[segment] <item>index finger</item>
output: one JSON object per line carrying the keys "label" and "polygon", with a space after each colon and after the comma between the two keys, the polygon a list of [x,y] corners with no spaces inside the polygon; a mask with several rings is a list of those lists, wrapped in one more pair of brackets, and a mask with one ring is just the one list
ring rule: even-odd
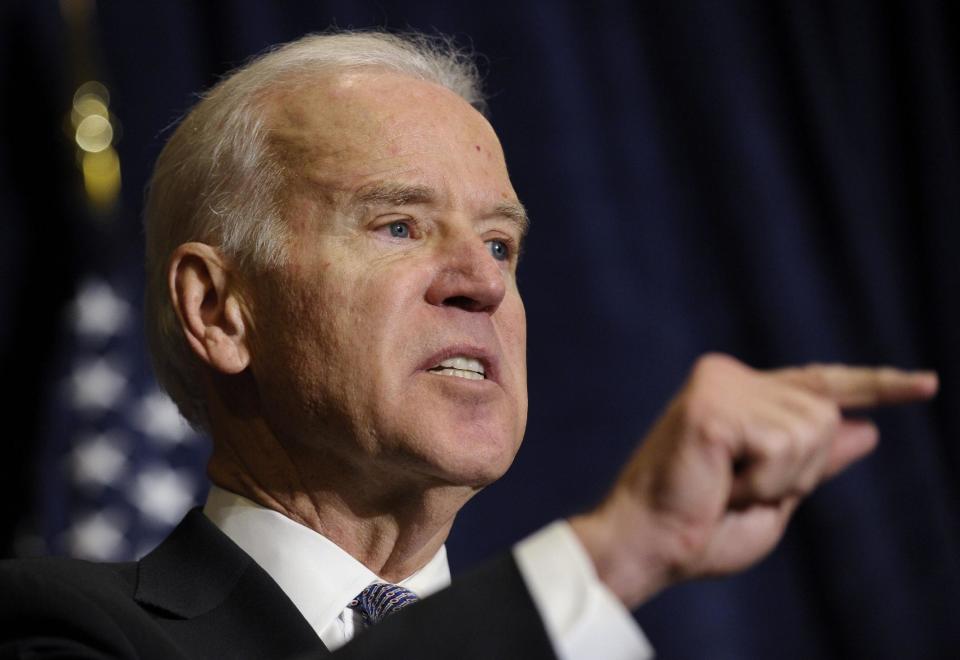
{"label": "index finger", "polygon": [[774,377],[830,399],[843,408],[859,408],[926,400],[934,396],[938,388],[938,377],[934,371],[907,371],[889,367],[854,367],[843,365],[812,365],[804,367],[783,369],[771,372]]}

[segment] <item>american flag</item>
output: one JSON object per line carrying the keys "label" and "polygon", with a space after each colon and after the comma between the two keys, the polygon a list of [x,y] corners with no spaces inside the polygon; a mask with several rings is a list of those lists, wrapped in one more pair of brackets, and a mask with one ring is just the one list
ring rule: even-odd
{"label": "american flag", "polygon": [[59,372],[52,377],[46,441],[40,463],[38,521],[33,552],[67,555],[94,560],[111,561],[138,558],[154,547],[193,505],[205,497],[206,485],[202,470],[210,447],[207,440],[193,430],[179,414],[174,403],[156,386],[145,349],[140,309],[142,282],[139,263],[124,271],[91,274],[81,283],[64,319],[64,340]]}
{"label": "american flag", "polygon": [[[77,166],[77,192],[84,191],[87,211],[73,247],[77,264],[86,276],[80,280],[62,321],[61,341],[41,363],[55,365],[43,378],[49,385],[45,407],[45,429],[39,433],[35,511],[18,535],[15,550],[20,555],[61,554],[96,560],[123,560],[137,558],[152,549],[194,504],[205,498],[206,482],[202,472],[210,444],[181,418],[174,404],[158,388],[149,365],[142,328],[143,250],[139,248],[134,196],[122,197],[118,143],[123,132],[104,80],[111,79],[101,65],[107,61],[99,47],[95,3],[65,0],[59,3],[65,41],[63,78],[73,78],[74,93],[63,101],[63,130]],[[135,169],[128,190],[142,190],[144,172]],[[146,136],[134,136],[134,144],[128,152],[137,153]],[[44,24],[54,17],[44,9],[35,19]],[[82,208],[71,197],[70,210]],[[53,190],[73,190],[66,183]],[[59,88],[50,98],[59,98]]]}

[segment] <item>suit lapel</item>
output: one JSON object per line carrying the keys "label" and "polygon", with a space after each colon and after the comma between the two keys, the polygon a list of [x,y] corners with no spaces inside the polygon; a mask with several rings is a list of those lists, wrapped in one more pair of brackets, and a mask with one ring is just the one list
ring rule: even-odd
{"label": "suit lapel", "polygon": [[269,657],[280,658],[307,651],[324,650],[321,642],[301,614],[268,574],[203,515],[201,509],[193,509],[162,544],[139,562],[134,598],[142,606],[155,614],[157,620],[191,655],[216,657],[249,658]]}

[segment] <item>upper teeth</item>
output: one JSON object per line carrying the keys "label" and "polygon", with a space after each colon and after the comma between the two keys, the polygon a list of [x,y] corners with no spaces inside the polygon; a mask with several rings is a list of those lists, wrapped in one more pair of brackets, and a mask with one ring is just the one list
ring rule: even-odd
{"label": "upper teeth", "polygon": [[483,379],[485,376],[485,371],[483,366],[479,360],[463,356],[456,356],[442,361],[432,370],[445,375],[457,376],[472,379]]}

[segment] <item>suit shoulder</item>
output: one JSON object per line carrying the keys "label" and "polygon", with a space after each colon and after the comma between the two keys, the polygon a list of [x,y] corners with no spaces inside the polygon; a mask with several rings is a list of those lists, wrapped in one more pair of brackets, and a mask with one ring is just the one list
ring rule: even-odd
{"label": "suit shoulder", "polygon": [[51,557],[18,559],[0,561],[0,582],[6,587],[15,588],[19,585],[26,585],[40,583],[59,583],[73,586],[83,589],[110,590],[132,595],[136,580],[136,563],[99,563],[75,559]]}
{"label": "suit shoulder", "polygon": [[137,562],[122,562],[108,563],[88,561],[81,559],[72,559],[65,557],[32,557],[27,559],[5,559],[0,562],[0,574],[4,577],[11,575],[38,573],[63,579],[108,579],[111,575],[122,580],[128,581],[136,579]]}
{"label": "suit shoulder", "polygon": [[39,648],[56,650],[66,654],[58,657],[143,657],[139,650],[143,640],[153,639],[163,646],[158,629],[133,599],[136,577],[136,564],[100,564],[78,560],[53,558],[0,561],[0,651],[31,654]]}

